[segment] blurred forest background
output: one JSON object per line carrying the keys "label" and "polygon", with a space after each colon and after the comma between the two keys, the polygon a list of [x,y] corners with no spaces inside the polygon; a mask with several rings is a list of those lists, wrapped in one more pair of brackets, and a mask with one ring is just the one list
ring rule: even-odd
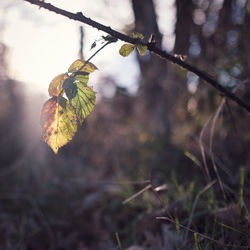
{"label": "blurred forest background", "polygon": [[[23,90],[23,83],[9,78],[6,54],[9,45],[1,43],[0,48],[0,241],[0,249],[39,249],[113,250],[117,249],[142,250],[185,249],[250,249],[249,209],[250,203],[250,117],[248,113],[222,96],[195,75],[152,54],[136,58],[140,69],[139,89],[134,95],[122,88],[110,77],[102,78],[103,88],[99,90],[100,98],[94,110],[72,141],[60,150],[58,155],[54,155],[50,149],[42,140],[39,118],[43,98],[27,96]],[[250,94],[250,0],[176,0],[174,6],[176,10],[175,39],[173,53],[210,74],[249,104]],[[129,34],[135,31],[142,33],[147,40],[151,33],[155,34],[157,45],[161,46],[164,35],[160,32],[154,0],[130,0],[135,22],[120,31]],[[112,85],[116,90],[112,97],[104,97],[105,87]],[[125,204],[121,203],[135,194],[139,194]]]}

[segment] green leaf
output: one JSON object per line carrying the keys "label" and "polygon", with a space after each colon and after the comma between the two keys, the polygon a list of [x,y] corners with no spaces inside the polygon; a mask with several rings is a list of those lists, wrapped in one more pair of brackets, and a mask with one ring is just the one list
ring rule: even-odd
{"label": "green leaf", "polygon": [[78,71],[90,73],[95,71],[98,68],[93,64],[89,62],[87,64],[86,61],[78,59],[76,61],[72,63],[68,70],[69,73],[73,73]]}
{"label": "green leaf", "polygon": [[[119,52],[123,57],[124,55],[124,57],[129,55],[136,47],[138,51],[141,56],[145,55],[145,54],[147,50],[147,46],[145,45],[139,44],[135,45],[131,44],[125,44],[120,48]],[[133,38],[141,40],[145,37],[140,33],[133,33]]]}
{"label": "green leaf", "polygon": [[63,95],[63,88],[62,86],[64,82],[67,78],[69,78],[68,74],[64,73],[66,74],[61,74],[55,77],[51,82],[49,86],[49,87],[48,91],[50,96],[54,96]]}
{"label": "green leaf", "polygon": [[57,154],[60,147],[68,143],[73,137],[77,130],[77,118],[75,113],[68,100],[61,96],[53,97],[46,102],[43,107],[41,115],[41,123],[43,130],[43,140],[51,147],[55,154]]}
{"label": "green leaf", "polygon": [[122,45],[122,46],[119,51],[120,55],[124,56],[125,57],[129,55],[134,50],[136,46],[132,44],[126,44]]}
{"label": "green leaf", "polygon": [[141,40],[145,37],[140,33],[137,32],[133,33],[132,37],[136,39],[141,39]]}
{"label": "green leaf", "polygon": [[82,124],[84,120],[90,113],[93,109],[95,105],[96,98],[96,94],[93,90],[93,87],[85,86],[87,85],[80,82],[76,82],[78,83],[75,83],[77,91],[76,95],[72,98],[69,98],[70,103],[74,109],[80,124]]}
{"label": "green leaf", "polygon": [[147,50],[147,46],[145,45],[138,44],[137,47],[137,49],[140,55],[143,56],[144,56]]}
{"label": "green leaf", "polygon": [[85,72],[79,72],[74,76],[75,80],[87,85],[89,78],[89,73]]}

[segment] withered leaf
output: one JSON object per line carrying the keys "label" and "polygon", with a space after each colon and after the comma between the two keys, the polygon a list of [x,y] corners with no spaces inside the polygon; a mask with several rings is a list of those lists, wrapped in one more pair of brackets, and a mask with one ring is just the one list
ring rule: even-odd
{"label": "withered leaf", "polygon": [[73,137],[77,130],[77,118],[73,108],[70,104],[68,100],[61,96],[53,97],[46,102],[43,107],[41,115],[41,123],[43,130],[43,138],[46,143],[51,147],[55,154],[58,154],[58,149],[69,142]]}

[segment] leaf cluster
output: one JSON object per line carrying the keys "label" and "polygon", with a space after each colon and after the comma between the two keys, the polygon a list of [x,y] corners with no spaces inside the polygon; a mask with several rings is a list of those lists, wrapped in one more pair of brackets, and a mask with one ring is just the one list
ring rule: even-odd
{"label": "leaf cluster", "polygon": [[[147,46],[139,43],[137,45],[131,44],[126,43],[121,47],[119,51],[120,55],[124,56],[125,57],[129,55],[131,53],[137,48],[138,51],[141,56],[144,56],[147,50]],[[143,40],[142,39],[145,37],[140,33],[133,33],[133,38],[138,39],[139,42]]]}
{"label": "leaf cluster", "polygon": [[61,147],[68,143],[73,137],[77,130],[78,126],[82,124],[84,120],[91,112],[95,106],[96,94],[92,86],[88,86],[89,74],[95,71],[98,68],[92,63],[78,59],[70,66],[67,73],[64,73],[57,76],[51,81],[48,91],[51,98],[45,102],[41,114],[41,123],[43,131],[43,140],[51,147],[55,154],[57,154],[60,147]]}

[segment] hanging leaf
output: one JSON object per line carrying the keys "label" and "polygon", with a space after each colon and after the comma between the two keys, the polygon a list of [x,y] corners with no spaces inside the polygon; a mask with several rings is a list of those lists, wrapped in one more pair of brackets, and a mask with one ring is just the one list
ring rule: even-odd
{"label": "hanging leaf", "polygon": [[[57,154],[60,147],[68,143],[73,137],[77,130],[78,121],[81,125],[84,120],[90,113],[93,109],[95,104],[96,98],[95,92],[93,91],[93,87],[89,87],[87,84],[89,79],[89,74],[95,71],[97,68],[94,64],[80,60],[76,60],[69,68],[68,72],[72,74],[60,74],[51,81],[48,91],[49,95],[53,97],[44,104],[41,115],[41,123],[43,131],[43,140],[51,147],[55,154]],[[63,97],[65,92],[67,99]]]}
{"label": "hanging leaf", "polygon": [[[71,65],[68,70],[69,73],[73,73],[79,71],[90,73],[95,71],[98,68],[95,65],[89,62],[87,63],[85,61],[78,59],[72,64]],[[86,65],[84,64],[86,63]]]}
{"label": "hanging leaf", "polygon": [[73,137],[77,130],[77,118],[75,113],[68,100],[61,96],[53,97],[46,102],[43,107],[41,115],[41,123],[43,130],[43,137],[45,142],[51,147],[55,154],[58,154],[58,149],[69,142]]}
{"label": "hanging leaf", "polygon": [[141,40],[145,37],[140,33],[137,32],[133,33],[132,37],[136,39],[141,39]]}
{"label": "hanging leaf", "polygon": [[90,50],[96,47],[96,41],[94,41],[91,46]]}
{"label": "hanging leaf", "polygon": [[147,50],[147,46],[145,45],[138,44],[137,47],[137,49],[140,55],[143,56],[144,56]]}
{"label": "hanging leaf", "polygon": [[51,82],[49,86],[49,87],[48,91],[50,96],[58,96],[60,93],[62,96],[63,92],[63,88],[62,86],[65,80],[69,77],[68,74],[61,74],[57,76],[51,81]]}
{"label": "hanging leaf", "polygon": [[120,55],[124,56],[125,57],[129,55],[134,50],[136,46],[132,44],[126,44],[122,45],[122,46],[119,51]]}
{"label": "hanging leaf", "polygon": [[85,118],[90,114],[93,109],[95,105],[96,98],[95,91],[93,91],[93,87],[85,86],[87,85],[80,82],[76,82],[78,83],[75,83],[77,93],[76,94],[73,98],[71,98],[68,96],[70,103],[74,109],[80,124],[82,124]]}

